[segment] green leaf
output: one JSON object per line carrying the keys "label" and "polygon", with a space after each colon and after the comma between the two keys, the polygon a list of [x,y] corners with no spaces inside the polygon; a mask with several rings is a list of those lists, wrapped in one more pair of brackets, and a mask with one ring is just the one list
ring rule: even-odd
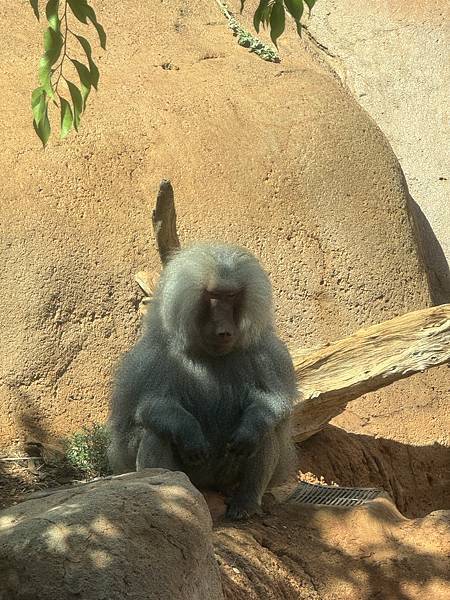
{"label": "green leaf", "polygon": [[95,63],[91,60],[89,62],[89,68],[91,75],[91,82],[93,87],[94,87],[97,91],[100,74],[98,69]]}
{"label": "green leaf", "polygon": [[40,86],[32,91],[31,101],[32,107],[36,105],[37,100],[38,102],[43,90]]}
{"label": "green leaf", "polygon": [[49,97],[53,98],[54,94],[52,85],[51,81],[51,77],[53,72],[51,68],[50,60],[48,59],[47,55],[44,54],[40,60],[39,64],[38,73],[39,82],[46,93]]}
{"label": "green leaf", "polygon": [[36,133],[42,142],[43,146],[45,147],[47,143],[50,136],[51,129],[49,120],[48,115],[48,103],[46,103],[44,113],[40,122],[38,123],[33,119],[33,125]]}
{"label": "green leaf", "polygon": [[264,28],[266,29],[268,26],[269,25],[272,8],[272,6],[270,5],[264,9],[262,16],[262,23]]}
{"label": "green leaf", "polygon": [[90,44],[88,40],[82,36],[75,35],[80,43],[84,50],[88,60],[91,77],[91,82],[94,88],[97,89],[99,78],[99,71],[97,67],[92,58],[92,49]]}
{"label": "green leaf", "polygon": [[60,22],[58,13],[59,5],[59,0],[48,0],[46,7],[46,15],[48,23],[50,28],[56,32],[59,32],[60,28]]}
{"label": "green leaf", "polygon": [[88,60],[92,60],[92,48],[89,42],[85,37],[78,35],[74,36],[77,38],[83,49],[88,59]]}
{"label": "green leaf", "polygon": [[268,5],[268,0],[260,0],[260,2],[254,14],[253,23],[256,30],[258,34],[259,32],[260,25],[264,18],[264,14],[266,13],[267,9],[271,9]]}
{"label": "green leaf", "polygon": [[44,56],[46,56],[49,62],[50,66],[56,63],[60,55],[63,44],[63,38],[60,32],[53,29],[54,28],[48,27],[44,34],[44,48],[45,52]]}
{"label": "green leaf", "polygon": [[80,91],[77,86],[70,81],[66,80],[67,85],[69,90],[73,105],[73,125],[76,131],[78,131],[81,115],[83,112],[83,99]]}
{"label": "green leaf", "polygon": [[77,19],[81,22],[85,24],[87,23],[87,14],[86,10],[87,8],[87,4],[86,0],[66,0],[72,12]]}
{"label": "green leaf", "polygon": [[76,60],[72,59],[71,60],[77,71],[80,80],[81,88],[81,94],[83,101],[83,110],[85,109],[86,105],[87,98],[90,92],[91,86],[91,77],[89,69],[83,64]]}
{"label": "green leaf", "polygon": [[99,37],[101,47],[106,50],[106,34],[104,29],[100,23],[98,23],[95,11],[87,2],[87,0],[67,0],[68,3],[73,13],[78,20],[86,24],[88,19],[90,20],[96,29]]}
{"label": "green leaf", "polygon": [[270,16],[270,35],[274,45],[278,48],[277,44],[277,40],[284,31],[285,27],[285,11],[284,6],[282,0],[277,0],[272,7],[272,10]]}
{"label": "green leaf", "polygon": [[302,16],[303,12],[303,0],[284,0],[285,5],[288,11],[294,19],[297,24],[298,24]]}
{"label": "green leaf", "polygon": [[86,8],[86,14],[93,24],[97,31],[101,47],[106,51],[106,34],[104,29],[102,25],[97,21],[96,14],[93,8],[89,4]]}
{"label": "green leaf", "polygon": [[240,14],[242,14],[244,9],[245,1],[247,0],[240,0]]}
{"label": "green leaf", "polygon": [[54,94],[51,79],[53,73],[52,66],[59,58],[63,44],[63,39],[61,34],[49,27],[45,32],[44,37],[44,46],[45,52],[40,61],[38,70],[39,82],[49,97],[53,98]]}
{"label": "green leaf", "polygon": [[303,13],[303,0],[285,0],[285,4],[288,11],[294,19],[296,24],[297,31],[299,36],[301,36],[302,26],[301,22],[301,18]]}
{"label": "green leaf", "polygon": [[304,0],[307,5],[309,9],[309,14],[311,14],[311,11],[313,7],[315,4],[316,0]]}
{"label": "green leaf", "polygon": [[38,126],[45,112],[47,95],[42,87],[39,87],[32,91],[31,103],[34,120]]}
{"label": "green leaf", "polygon": [[61,139],[65,138],[71,129],[73,124],[73,116],[71,107],[68,101],[64,98],[60,96],[61,116],[61,122],[60,135]]}
{"label": "green leaf", "polygon": [[40,20],[39,9],[39,0],[29,0],[31,5],[33,9],[34,14],[38,21]]}

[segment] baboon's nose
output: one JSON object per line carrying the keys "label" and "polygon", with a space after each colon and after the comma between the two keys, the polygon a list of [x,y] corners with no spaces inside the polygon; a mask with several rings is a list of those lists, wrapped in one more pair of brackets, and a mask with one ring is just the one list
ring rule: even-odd
{"label": "baboon's nose", "polygon": [[232,336],[232,334],[229,330],[225,329],[221,329],[217,331],[216,334],[221,340],[225,341],[229,340]]}

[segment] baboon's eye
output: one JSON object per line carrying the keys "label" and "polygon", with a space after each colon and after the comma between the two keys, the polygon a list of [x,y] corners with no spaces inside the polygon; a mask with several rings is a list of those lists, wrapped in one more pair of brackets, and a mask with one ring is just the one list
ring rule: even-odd
{"label": "baboon's eye", "polygon": [[232,291],[226,290],[206,290],[205,295],[208,300],[221,300],[229,302],[233,302],[238,299],[241,294],[241,290],[230,290]]}

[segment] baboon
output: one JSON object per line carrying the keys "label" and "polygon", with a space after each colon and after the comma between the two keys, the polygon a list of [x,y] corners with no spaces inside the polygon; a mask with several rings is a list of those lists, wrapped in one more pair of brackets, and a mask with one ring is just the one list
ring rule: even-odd
{"label": "baboon", "polygon": [[165,266],[145,320],[141,336],[133,348],[123,358],[117,373],[111,404],[109,425],[111,434],[109,458],[113,472],[119,473],[151,467],[184,471],[196,487],[216,489],[230,495],[226,516],[230,519],[245,519],[260,510],[262,496],[269,484],[280,480],[284,469],[292,458],[292,445],[289,426],[292,406],[297,390],[292,360],[284,344],[277,336],[274,329],[271,285],[268,277],[255,257],[243,249],[231,245],[202,244],[177,251]]}

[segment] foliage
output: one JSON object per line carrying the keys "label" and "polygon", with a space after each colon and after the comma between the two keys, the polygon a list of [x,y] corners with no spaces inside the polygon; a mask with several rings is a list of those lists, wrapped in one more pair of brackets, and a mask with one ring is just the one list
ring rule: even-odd
{"label": "foliage", "polygon": [[238,44],[249,49],[249,51],[254,53],[264,60],[270,62],[280,62],[279,56],[276,50],[264,43],[244,28],[235,18],[232,12],[228,8],[225,3],[220,0],[216,0],[221,10],[227,19],[229,28],[232,30],[237,39]]}
{"label": "foliage", "polygon": [[[85,110],[88,97],[92,87],[97,88],[99,80],[99,71],[93,59],[91,43],[84,37],[76,34],[69,26],[69,20],[74,18],[83,24],[91,24],[96,29],[101,47],[106,50],[106,32],[98,21],[94,10],[87,0],[47,0],[45,11],[48,26],[44,34],[44,53],[39,64],[39,86],[32,93],[31,103],[34,129],[45,147],[52,131],[49,116],[50,100],[60,111],[60,137],[64,139],[73,127],[78,132],[81,117]],[[285,30],[286,12],[294,19],[300,36],[302,27],[301,20],[306,5],[310,12],[317,0],[260,0],[253,19],[255,29],[258,33],[261,25],[269,28],[271,39],[278,49],[277,42]],[[278,54],[243,28],[234,18],[224,2],[216,0],[229,21],[229,25],[241,45],[247,47],[265,60],[279,62]],[[81,62],[70,56],[68,52],[69,41],[76,41],[81,47],[85,56],[85,61]],[[72,82],[65,75],[67,62],[71,63],[79,79],[79,86]],[[36,17],[40,19],[40,0],[28,0]],[[242,14],[247,0],[240,0]],[[61,90],[62,83],[65,87],[65,96]]]}
{"label": "foliage", "polygon": [[101,476],[108,475],[110,471],[106,452],[109,441],[109,432],[105,426],[94,423],[90,428],[85,426],[81,431],[76,433],[66,440],[66,459],[69,464],[76,473],[88,479]]}
{"label": "foliage", "polygon": [[[254,26],[257,32],[259,32],[260,26],[269,27],[271,39],[277,48],[277,39],[282,35],[285,29],[286,11],[293,18],[296,24],[298,33],[300,36],[302,27],[301,20],[304,10],[304,4],[308,7],[309,13],[317,0],[260,0],[259,4],[255,12],[253,20]],[[241,13],[244,9],[246,0],[241,0]]]}
{"label": "foliage", "polygon": [[[44,34],[44,53],[39,64],[39,86],[33,91],[31,100],[34,129],[45,147],[51,132],[49,113],[50,101],[60,109],[60,135],[63,140],[72,128],[78,131],[81,117],[86,107],[87,99],[92,87],[97,89],[99,78],[99,71],[92,57],[92,48],[90,42],[84,37],[75,33],[69,26],[69,20],[74,18],[84,24],[90,23],[95,27],[102,48],[106,50],[106,35],[102,25],[98,22],[95,11],[86,0],[48,0],[45,7],[45,15],[48,26]],[[69,55],[69,41],[74,41],[81,46],[85,56],[85,61],[79,61]],[[72,64],[79,80],[78,86],[66,77],[68,63]],[[36,18],[40,19],[39,0],[29,0]],[[65,90],[60,89],[64,83]]]}

